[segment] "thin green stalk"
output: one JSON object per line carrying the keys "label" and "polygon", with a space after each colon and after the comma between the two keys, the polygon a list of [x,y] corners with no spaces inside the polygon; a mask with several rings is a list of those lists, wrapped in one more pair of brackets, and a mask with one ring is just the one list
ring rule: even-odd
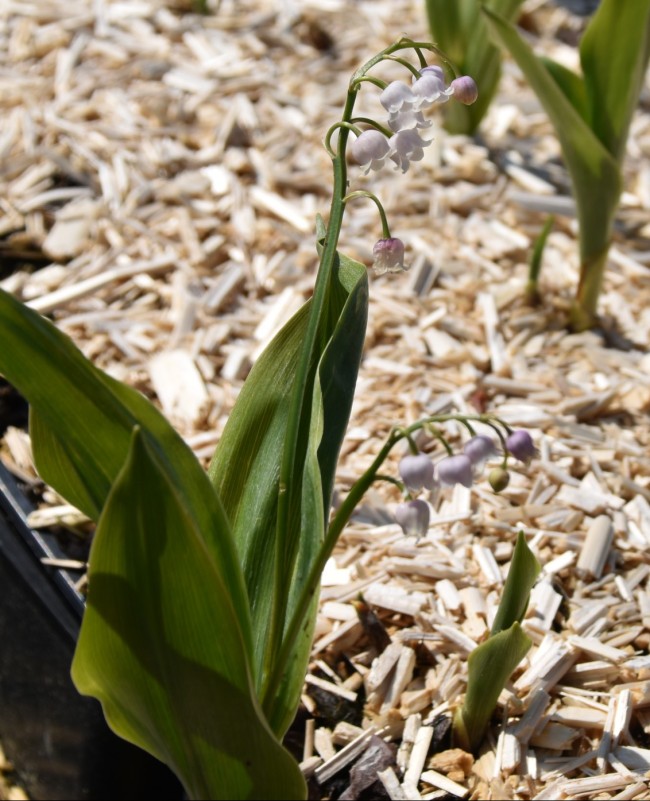
{"label": "thin green stalk", "polygon": [[618,207],[622,185],[620,165],[615,165],[615,175],[607,174],[607,180],[603,182],[605,189],[596,198],[588,194],[586,189],[579,184],[580,177],[571,161],[568,165],[576,196],[578,220],[580,259],[580,271],[578,288],[570,312],[570,323],[573,330],[580,331],[593,327],[597,319],[598,298],[601,291],[612,237],[614,222]]}
{"label": "thin green stalk", "polygon": [[285,666],[288,662],[305,621],[302,611],[309,608],[320,584],[320,577],[338,539],[343,529],[358,504],[373,482],[379,469],[396,443],[407,434],[395,431],[391,433],[390,437],[370,467],[353,486],[330,524],[323,544],[305,582],[298,602],[295,607],[296,611],[289,622],[282,645],[262,695],[263,708],[267,710],[267,705],[273,701],[282,680]]}
{"label": "thin green stalk", "polygon": [[[312,299],[308,325],[295,378],[280,473],[276,530],[275,581],[272,616],[265,661],[264,676],[271,674],[284,631],[288,596],[286,589],[287,533],[290,529],[290,518],[293,499],[291,495],[292,477],[301,465],[296,465],[297,444],[305,413],[304,401],[309,378],[315,367],[312,362],[326,296],[332,275],[345,205],[343,200],[347,186],[347,174],[345,151],[349,131],[347,127],[341,125],[337,145],[337,154],[333,160],[334,184],[328,227]],[[357,91],[350,89],[348,93],[342,121],[347,122],[351,118]],[[293,540],[289,546],[295,547]]]}
{"label": "thin green stalk", "polygon": [[343,202],[346,203],[351,200],[362,197],[370,199],[376,206],[380,217],[382,228],[382,238],[389,238],[391,236],[386,213],[379,199],[372,193],[366,190],[357,190],[350,193],[344,198]]}

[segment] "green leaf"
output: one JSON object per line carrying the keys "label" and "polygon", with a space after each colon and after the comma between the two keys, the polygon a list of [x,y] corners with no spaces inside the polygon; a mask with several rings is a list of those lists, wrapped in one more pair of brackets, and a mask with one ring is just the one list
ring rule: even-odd
{"label": "green leaf", "polygon": [[[91,551],[88,602],[71,673],[80,692],[100,698],[108,722],[117,732],[171,766],[193,799],[304,798],[307,790],[297,764],[279,744],[261,715],[250,674],[246,643],[239,624],[239,610],[235,607],[220,565],[197,522],[201,516],[178,487],[176,474],[151,446],[147,434],[135,428],[125,466],[116,479],[101,516]],[[208,483],[204,473],[196,461],[190,480]]]}
{"label": "green leaf", "polygon": [[540,62],[545,66],[549,73],[565,96],[580,115],[585,122],[589,125],[589,111],[585,83],[583,79],[571,70],[567,68],[550,58],[543,56],[539,56]]}
{"label": "green leaf", "polygon": [[528,273],[528,277],[525,290],[525,294],[528,302],[536,304],[539,300],[539,294],[538,285],[546,243],[555,222],[555,215],[550,215],[547,219],[540,233],[535,239],[530,261]]}
{"label": "green leaf", "polygon": [[501,631],[509,628],[516,622],[521,622],[528,607],[530,592],[540,571],[540,564],[526,543],[524,534],[520,530],[517,540],[510,567],[503,591],[502,597],[491,630],[491,635],[495,635]]}
{"label": "green leaf", "polygon": [[[87,361],[69,339],[65,337],[50,323],[6,293],[0,291],[0,370],[40,414],[42,424],[38,430],[48,427],[65,441],[66,458],[60,455],[62,465],[70,458],[78,464],[77,475],[85,484],[85,499],[82,505],[80,496],[73,499],[84,512],[96,520],[114,477],[122,466],[127,451],[133,421],[127,410],[113,398],[110,392],[97,377],[98,372]],[[53,459],[48,466],[55,467],[57,459]],[[44,475],[45,481],[50,481],[49,475]]]}
{"label": "green leaf", "polygon": [[616,160],[620,162],[624,156],[629,127],[643,84],[650,54],[650,0],[603,0],[584,34],[580,46],[580,54],[590,112],[591,126],[599,139]]}
{"label": "green leaf", "polygon": [[96,486],[104,484],[104,477],[98,464],[99,480],[93,478],[92,464],[88,463],[90,469],[84,470],[83,466],[84,460],[72,453],[71,445],[64,440],[59,439],[54,431],[44,423],[39,413],[31,406],[29,410],[29,430],[33,455],[39,474],[47,483],[56,488],[57,492],[75,506],[94,520],[98,518],[106,496],[103,491],[95,492]]}
{"label": "green leaf", "polygon": [[520,530],[499,607],[492,626],[490,638],[471,653],[468,660],[468,678],[467,693],[463,705],[454,716],[454,736],[461,747],[474,751],[480,744],[501,692],[513,671],[530,648],[531,640],[522,630],[519,624],[523,618],[529,603],[530,591],[540,571],[539,563],[526,543],[524,535]]}
{"label": "green leaf", "polygon": [[234,545],[223,508],[203,471],[196,472],[197,462],[192,452],[163,416],[141,394],[110,378],[91,364],[66,336],[48,321],[0,289],[0,370],[31,404],[36,464],[44,479],[94,519],[98,518],[113,483],[122,468],[128,452],[133,428],[139,426],[146,436],[148,445],[174,480],[179,492],[197,516],[197,526],[203,533],[206,548],[218,562],[236,608],[245,641],[251,642],[250,620],[246,592]]}
{"label": "green leaf", "polygon": [[306,609],[296,607],[324,537],[338,453],[349,417],[365,333],[367,314],[367,278],[365,266],[341,256],[336,259],[333,277],[328,291],[315,358],[317,373],[308,401],[310,409],[308,424],[299,434],[298,449],[303,453],[299,508],[291,518],[293,531],[281,532],[286,541],[280,549],[287,559],[279,567],[275,561],[276,529],[280,470],[296,371],[309,320],[310,304],[305,305],[277,335],[255,365],[243,387],[208,470],[231,522],[251,604],[254,644],[254,672],[260,693],[265,680],[264,667],[269,650],[276,651],[279,643],[270,642],[277,571],[283,576],[282,585],[289,594],[284,628],[296,615],[304,621],[300,640],[295,649],[281,689],[273,698],[266,714],[275,732],[281,736],[293,718],[303,683],[315,613],[316,589]]}
{"label": "green leaf", "polygon": [[573,103],[574,96],[568,97],[564,90],[566,82],[561,86],[522,38],[513,25],[485,7],[484,13],[495,36],[510,52],[538,97],[556,130],[567,167],[571,175],[580,225],[580,240],[582,261],[587,264],[596,254],[600,254],[609,242],[613,217],[617,206],[621,185],[619,165],[591,130]]}
{"label": "green leaf", "polygon": [[468,680],[467,691],[463,706],[457,710],[454,716],[454,740],[461,747],[468,751],[476,751],[482,740],[497,703],[498,698],[511,674],[527,653],[533,643],[516,621],[511,627],[496,634],[471,652],[468,659]]}
{"label": "green leaf", "polygon": [[[94,517],[102,512],[90,563],[90,606],[85,616],[74,671],[79,690],[99,697],[115,730],[170,763],[195,797],[256,797],[272,775],[270,791],[277,797],[302,797],[305,788],[294,764],[275,740],[262,718],[252,689],[250,613],[244,584],[227,518],[211,484],[189,448],[145,397],[96,370],[57,328],[8,295],[0,291],[0,371],[30,400],[35,451],[49,481]],[[130,452],[131,440],[136,427],[140,431]]]}
{"label": "green leaf", "polygon": [[[475,132],[489,107],[499,83],[501,57],[498,49],[491,43],[485,21],[480,14],[481,2],[477,0],[427,0],[426,4],[431,32],[433,40],[449,58],[460,74],[470,75],[477,83],[479,94],[477,101],[469,107],[453,101],[444,106],[445,126],[452,132],[470,134]],[[514,19],[523,0],[492,0],[486,4],[505,19]]]}

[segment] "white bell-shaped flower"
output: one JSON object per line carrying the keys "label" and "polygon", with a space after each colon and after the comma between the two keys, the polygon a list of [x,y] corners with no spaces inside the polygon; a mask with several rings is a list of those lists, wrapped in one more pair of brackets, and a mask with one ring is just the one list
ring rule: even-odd
{"label": "white bell-shaped flower", "polygon": [[355,161],[359,164],[366,174],[371,170],[379,170],[384,164],[386,159],[390,154],[391,150],[388,139],[380,132],[373,129],[363,131],[351,145],[351,154]]}
{"label": "white bell-shaped flower", "polygon": [[430,509],[427,503],[420,499],[415,499],[398,505],[395,510],[395,519],[402,529],[406,536],[415,536],[419,538],[426,535],[428,531],[430,520]]}
{"label": "white bell-shaped flower", "polygon": [[391,152],[390,157],[401,170],[404,174],[410,165],[410,161],[418,161],[422,160],[424,156],[424,148],[433,140],[425,140],[421,138],[415,129],[410,129],[397,132],[389,141]]}
{"label": "white bell-shaped flower", "polygon": [[437,102],[446,102],[453,93],[452,89],[447,87],[445,83],[443,70],[439,67],[434,66],[421,69],[421,77],[416,80],[412,87],[412,91],[417,100],[415,106],[417,110],[428,107]]}
{"label": "white bell-shaped flower", "polygon": [[389,116],[388,124],[391,129],[395,132],[414,129],[422,129],[430,127],[432,122],[425,119],[422,112],[413,110],[410,108],[405,110],[397,112]]}
{"label": "white bell-shaped flower", "polygon": [[406,110],[417,103],[417,99],[412,90],[408,85],[400,81],[393,81],[383,90],[379,98],[381,103],[391,116],[399,111]]}

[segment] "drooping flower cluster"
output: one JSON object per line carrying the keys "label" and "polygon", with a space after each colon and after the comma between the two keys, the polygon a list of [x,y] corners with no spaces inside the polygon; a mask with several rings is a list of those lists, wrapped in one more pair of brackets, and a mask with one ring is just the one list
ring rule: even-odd
{"label": "drooping flower cluster", "polygon": [[[430,491],[437,485],[451,486],[459,484],[469,489],[489,459],[499,455],[499,450],[491,437],[481,434],[474,436],[465,443],[462,453],[447,455],[435,464],[424,452],[406,456],[399,462],[399,471],[402,482],[409,493],[416,493],[425,489]],[[430,520],[430,507],[423,499],[415,499],[399,504],[395,511],[396,522],[401,526],[405,534],[420,537],[426,534]],[[509,434],[505,440],[507,454],[526,464],[538,453],[528,431],[519,430]],[[503,465],[493,468],[488,475],[488,481],[494,492],[500,492],[508,486],[510,477],[504,460]]]}
{"label": "drooping flower cluster", "polygon": [[377,130],[372,129],[362,132],[351,146],[352,156],[366,174],[371,170],[380,170],[389,158],[404,174],[412,163],[422,160],[424,156],[424,148],[432,142],[432,138],[423,138],[419,132],[431,126],[431,122],[425,119],[423,111],[436,103],[446,102],[453,96],[461,102],[468,104],[473,103],[477,97],[476,83],[467,75],[454,80],[447,87],[442,69],[436,65],[421,68],[419,77],[410,86],[401,81],[393,81],[381,92],[380,101],[388,113],[388,128],[394,133],[389,139]]}

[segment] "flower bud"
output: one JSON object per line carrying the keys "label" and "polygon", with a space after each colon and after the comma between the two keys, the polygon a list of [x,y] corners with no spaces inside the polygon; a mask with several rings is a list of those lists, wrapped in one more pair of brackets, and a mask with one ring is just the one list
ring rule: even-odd
{"label": "flower bud", "polygon": [[405,271],[404,262],[404,244],[400,239],[396,238],[379,239],[373,248],[373,258],[374,256],[373,269],[377,275],[382,275],[386,273],[393,273]]}
{"label": "flower bud", "polygon": [[395,513],[395,518],[406,536],[415,536],[419,538],[427,534],[430,518],[430,512],[429,505],[423,500],[417,499],[411,501],[399,504],[396,508]]}
{"label": "flower bud", "polygon": [[524,430],[516,430],[506,438],[506,445],[508,452],[512,454],[515,458],[527,464],[536,454],[536,449],[530,434]]}
{"label": "flower bud", "polygon": [[478,97],[478,88],[474,80],[469,76],[462,76],[453,80],[450,85],[450,89],[453,89],[453,94],[454,98],[463,104],[470,105],[474,103]]}
{"label": "flower bud", "polygon": [[408,490],[413,491],[418,491],[423,488],[432,489],[434,485],[434,465],[430,458],[424,453],[420,453],[416,455],[408,455],[402,458],[399,464],[399,471],[401,478]]}
{"label": "flower bud", "polygon": [[490,471],[488,477],[488,481],[495,493],[498,493],[505,489],[508,485],[510,480],[510,475],[506,470],[501,467],[497,467]]}
{"label": "flower bud", "polygon": [[438,477],[441,483],[449,485],[453,485],[459,483],[468,488],[471,487],[473,480],[472,464],[468,456],[464,454],[447,456],[439,462],[437,466],[437,471]]}
{"label": "flower bud", "polygon": [[492,439],[486,435],[477,435],[466,442],[464,446],[463,450],[470,460],[473,466],[482,466],[489,458],[497,453],[496,447]]}

